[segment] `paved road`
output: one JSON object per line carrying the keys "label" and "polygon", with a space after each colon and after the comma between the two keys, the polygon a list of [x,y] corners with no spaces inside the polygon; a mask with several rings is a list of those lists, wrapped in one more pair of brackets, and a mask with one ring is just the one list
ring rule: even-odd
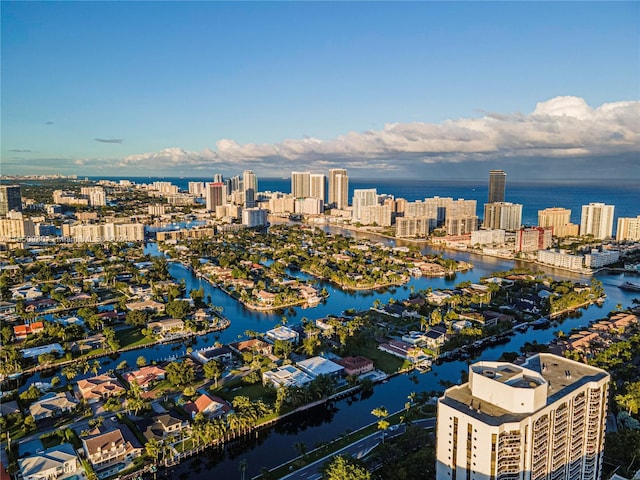
{"label": "paved road", "polygon": [[[370,452],[383,441],[383,432],[376,432],[372,434],[314,462],[301,469],[291,473],[283,478],[289,480],[319,480],[322,476],[320,471],[324,463],[331,458],[337,455],[344,455],[351,456],[355,458],[362,458]],[[406,429],[406,425],[395,425],[386,434],[386,438],[392,438],[403,434]],[[413,422],[412,425],[420,426],[426,429],[435,427],[436,422],[436,418],[430,418],[428,419],[423,419]]]}

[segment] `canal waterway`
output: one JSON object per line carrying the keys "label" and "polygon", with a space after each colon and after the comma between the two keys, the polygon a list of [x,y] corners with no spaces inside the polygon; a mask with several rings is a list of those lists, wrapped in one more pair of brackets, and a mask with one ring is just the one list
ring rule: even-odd
{"label": "canal waterway", "polygon": [[[314,408],[260,432],[256,438],[230,446],[223,454],[212,450],[186,461],[167,472],[169,478],[187,478],[191,480],[240,477],[239,462],[244,459],[248,464],[246,479],[258,475],[263,467],[272,468],[296,456],[294,442],[302,442],[310,449],[321,443],[329,441],[344,433],[355,430],[375,420],[370,411],[382,405],[392,412],[403,408],[409,394],[413,392],[440,391],[444,389],[441,382],[458,382],[470,363],[479,360],[496,360],[504,351],[519,351],[525,342],[547,343],[553,339],[555,331],[560,330],[567,332],[604,316],[619,304],[626,308],[637,295],[617,288],[623,281],[635,281],[631,274],[600,274],[596,277],[603,282],[607,295],[603,305],[580,310],[562,320],[559,325],[546,330],[531,330],[511,336],[508,343],[484,349],[477,358],[434,365],[430,372],[423,374],[403,374],[375,387],[373,394],[364,399],[359,395]],[[412,290],[448,288],[466,280],[474,282],[497,271],[527,266],[544,271],[556,278],[588,282],[589,277],[519,262],[461,252],[423,249],[425,253],[441,253],[446,256],[472,263],[474,269],[458,273],[452,278],[413,277],[407,285],[374,292],[345,292],[330,283],[320,282],[318,286],[327,288],[330,294],[328,301],[313,308],[296,307],[283,313],[265,313],[248,310],[223,292],[178,263],[171,262],[168,269],[176,281],[184,280],[187,290],[203,288],[206,300],[209,295],[213,304],[223,308],[223,314],[232,321],[229,329],[197,338],[192,348],[197,349],[212,345],[216,342],[227,343],[243,337],[246,330],[264,332],[280,322],[285,315],[289,324],[297,324],[304,317],[315,319],[353,308],[359,310],[368,309],[376,298],[385,303],[391,298],[399,300],[406,298]],[[162,345],[123,353],[113,360],[106,357],[102,360],[101,372],[112,369],[125,359],[131,367],[142,354],[149,360],[161,360],[186,354],[186,346],[180,343]],[[359,238],[365,238],[395,246],[395,241],[370,235],[332,228],[333,233],[343,233]],[[150,243],[145,246],[145,253],[160,255],[156,243]],[[37,374],[30,377],[22,388],[38,380],[48,380]],[[76,379],[93,375],[89,373]]]}

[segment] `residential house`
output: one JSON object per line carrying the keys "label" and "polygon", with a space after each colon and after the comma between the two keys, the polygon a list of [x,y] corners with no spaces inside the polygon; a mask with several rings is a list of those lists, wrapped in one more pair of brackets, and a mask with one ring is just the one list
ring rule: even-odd
{"label": "residential house", "polygon": [[275,388],[293,386],[302,386],[312,381],[313,377],[292,365],[285,365],[270,371],[263,372],[262,376],[263,384],[265,385],[271,385]]}
{"label": "residential house", "polygon": [[184,324],[183,320],[177,319],[164,319],[159,321],[149,322],[147,325],[149,329],[151,329],[154,334],[164,334],[177,331],[182,331],[184,328]]}
{"label": "residential house", "polygon": [[80,466],[75,450],[71,444],[67,443],[55,446],[44,451],[18,460],[19,476],[22,480],[50,480],[62,477],[67,477],[79,470]]}
{"label": "residential house", "polygon": [[278,340],[288,341],[297,344],[299,341],[299,333],[292,329],[285,326],[281,326],[274,329],[272,329],[266,332],[266,338],[274,342]]}
{"label": "residential house", "polygon": [[37,358],[41,355],[47,353],[52,353],[60,356],[64,354],[64,350],[59,343],[54,343],[46,345],[37,347],[29,348],[21,350],[23,358]]}
{"label": "residential house", "polygon": [[334,362],[344,367],[344,373],[347,375],[360,375],[372,371],[374,368],[374,362],[366,357],[360,356],[350,356],[337,360]]}
{"label": "residential house", "polygon": [[90,404],[109,398],[109,397],[123,394],[125,390],[120,384],[116,378],[103,374],[88,379],[84,379],[77,382],[77,387],[80,397],[87,401]]}
{"label": "residential house", "polygon": [[269,355],[272,353],[273,345],[256,338],[240,342],[236,342],[229,345],[231,348],[236,350],[239,354],[248,353],[265,355]]}
{"label": "residential house", "polygon": [[212,360],[223,363],[230,361],[233,357],[233,352],[230,347],[224,345],[220,347],[211,347],[199,350],[195,353],[195,359],[203,363],[206,363]]}
{"label": "residential house", "polygon": [[125,425],[103,433],[98,433],[82,439],[83,448],[87,459],[89,461],[100,478],[104,478],[126,467],[126,464],[142,454],[142,447]]}
{"label": "residential house", "polygon": [[228,404],[223,400],[214,396],[210,396],[206,394],[201,394],[195,401],[189,402],[184,405],[184,410],[194,418],[199,413],[201,413],[207,417],[212,418],[223,416],[231,410]]}
{"label": "residential house", "polygon": [[57,301],[50,299],[40,299],[36,300],[26,301],[24,305],[25,309],[27,313],[39,312],[56,307],[59,303]]}
{"label": "residential house", "polygon": [[25,340],[28,335],[38,333],[44,330],[44,324],[41,320],[30,324],[18,325],[13,327],[14,333],[16,340]]}
{"label": "residential house", "polygon": [[315,356],[296,363],[296,366],[304,372],[315,378],[321,375],[326,375],[334,377],[342,376],[344,372],[344,366],[325,358],[319,356]]}
{"label": "residential house", "polygon": [[4,417],[15,414],[20,413],[20,409],[16,401],[12,401],[4,402],[6,401],[0,401],[0,417]]}
{"label": "residential house", "polygon": [[385,343],[381,343],[378,347],[379,350],[412,362],[412,363],[416,363],[429,360],[429,358],[422,350],[410,344],[400,341],[392,340]]}
{"label": "residential house", "polygon": [[435,350],[441,347],[446,342],[447,338],[446,331],[437,327],[430,328],[424,333],[425,339],[425,345],[430,349]]}
{"label": "residential house", "polygon": [[153,313],[163,313],[165,310],[165,304],[152,300],[148,299],[147,300],[128,303],[126,305],[127,309],[134,311],[135,310],[148,312]]}
{"label": "residential house", "polygon": [[124,375],[123,377],[129,384],[136,383],[145,391],[152,387],[155,382],[165,379],[166,374],[164,369],[153,365],[142,367],[139,369]]}
{"label": "residential house", "polygon": [[77,406],[79,402],[72,396],[70,392],[61,392],[57,393],[53,392],[49,392],[38,400],[33,402],[29,407],[30,413],[36,421],[47,418],[51,418],[59,416],[66,412],[73,411]]}
{"label": "residential house", "polygon": [[189,422],[182,418],[174,411],[169,411],[171,412],[156,415],[146,418],[137,423],[137,425],[142,434],[149,440],[154,439],[161,441],[172,435],[179,433],[181,431],[189,428]]}

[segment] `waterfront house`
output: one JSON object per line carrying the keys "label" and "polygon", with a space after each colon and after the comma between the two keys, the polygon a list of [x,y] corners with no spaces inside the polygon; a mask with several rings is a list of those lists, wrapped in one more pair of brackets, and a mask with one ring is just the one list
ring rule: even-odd
{"label": "waterfront house", "polygon": [[388,341],[390,342],[381,343],[378,347],[378,349],[385,352],[406,360],[408,360],[413,363],[418,363],[428,361],[429,357],[419,348],[413,346],[405,342],[393,340]]}
{"label": "waterfront house", "polygon": [[64,354],[64,350],[59,343],[55,343],[37,347],[29,348],[21,350],[23,358],[37,358],[41,355],[47,353],[52,353],[56,355],[60,356]]}
{"label": "waterfront house", "polygon": [[124,375],[123,377],[129,384],[136,383],[145,391],[151,388],[155,382],[165,379],[165,370],[154,365],[142,367],[139,369]]}
{"label": "waterfront house", "polygon": [[147,440],[155,439],[159,441],[163,441],[168,437],[176,434],[181,431],[189,428],[189,422],[182,418],[174,411],[169,411],[171,412],[151,416],[137,422],[137,427]]}
{"label": "waterfront house", "polygon": [[344,367],[337,363],[319,356],[316,356],[296,363],[296,366],[304,372],[315,378],[321,375],[326,375],[334,377],[338,377],[344,375]]}
{"label": "waterfront house", "polygon": [[278,340],[288,341],[297,344],[299,341],[299,333],[292,329],[285,326],[281,326],[274,329],[268,330],[266,333],[266,338],[274,342]]}
{"label": "waterfront house", "polygon": [[231,349],[233,349],[240,354],[248,353],[266,355],[271,355],[273,347],[273,345],[256,338],[248,340],[234,343],[229,345]]}
{"label": "waterfront house", "polygon": [[310,375],[292,365],[285,365],[272,370],[263,372],[262,377],[263,383],[265,386],[270,385],[276,388],[294,386],[300,387],[312,381],[313,379]]}
{"label": "waterfront house", "polygon": [[125,389],[120,384],[116,378],[103,374],[87,379],[82,379],[77,382],[77,389],[80,397],[90,404],[115,396],[125,393]]}
{"label": "waterfront house", "polygon": [[41,312],[55,307],[59,304],[55,300],[43,298],[45,299],[42,299],[26,301],[24,305],[25,307],[25,312],[31,313],[36,312]]}
{"label": "waterfront house", "polygon": [[233,359],[233,352],[230,347],[224,345],[220,347],[211,347],[200,350],[195,353],[195,359],[203,363],[203,364],[213,360],[218,362],[225,363]]}
{"label": "waterfront house", "polygon": [[183,408],[193,419],[198,413],[202,413],[205,417],[213,418],[222,416],[229,412],[231,409],[225,401],[215,396],[210,396],[206,394],[202,394],[194,401],[186,403]]}
{"label": "waterfront house", "polygon": [[184,324],[183,320],[177,319],[164,319],[147,323],[147,327],[155,334],[165,334],[170,332],[181,331],[184,329]]}
{"label": "waterfront house", "polygon": [[125,468],[126,464],[142,454],[142,447],[125,425],[103,433],[98,433],[82,439],[83,448],[87,459],[91,464],[99,478],[104,478],[113,474]]}
{"label": "waterfront house", "polygon": [[256,295],[256,299],[262,304],[266,306],[270,306],[274,303],[276,296],[276,294],[264,290],[260,290]]}
{"label": "waterfront house", "polygon": [[53,392],[49,392],[39,399],[33,402],[29,407],[30,413],[36,421],[44,419],[57,417],[63,414],[63,413],[73,411],[77,406],[79,402],[72,396],[70,392],[61,392],[57,393]]}
{"label": "waterfront house", "polygon": [[366,357],[360,356],[350,356],[337,360],[334,362],[344,367],[344,371],[345,375],[360,375],[372,371],[374,368],[374,362]]}
{"label": "waterfront house", "polygon": [[49,480],[69,477],[79,469],[79,462],[75,450],[71,444],[66,443],[58,445],[36,454],[18,460],[19,476],[22,480],[41,480],[45,479]]}
{"label": "waterfront house", "polygon": [[4,417],[15,414],[20,413],[20,410],[16,401],[15,400],[11,401],[0,401],[0,417]]}
{"label": "waterfront house", "polygon": [[422,345],[426,343],[426,337],[423,332],[415,331],[410,331],[402,336],[402,341],[410,344],[415,346],[418,345]]}
{"label": "waterfront house", "polygon": [[427,347],[433,350],[437,349],[445,343],[447,338],[446,331],[437,327],[435,327],[427,330],[424,335],[425,337],[425,343]]}

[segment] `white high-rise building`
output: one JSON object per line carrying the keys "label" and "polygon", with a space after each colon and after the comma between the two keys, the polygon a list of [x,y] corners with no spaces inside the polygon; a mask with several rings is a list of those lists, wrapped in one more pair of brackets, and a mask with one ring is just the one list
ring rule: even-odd
{"label": "white high-rise building", "polygon": [[244,226],[251,227],[265,226],[268,222],[268,211],[264,209],[254,207],[252,208],[247,208],[243,209],[242,214],[242,223]]}
{"label": "white high-rise building", "polygon": [[328,202],[330,206],[341,210],[346,208],[348,205],[348,201],[349,181],[346,169],[329,169],[329,197]]}
{"label": "white high-rise building", "polygon": [[592,203],[588,205],[583,205],[582,210],[580,228],[580,235],[592,235],[597,239],[603,239],[611,237],[613,229],[614,205],[606,205],[603,203]]}
{"label": "white high-rise building", "polygon": [[352,216],[352,222],[361,222],[363,215],[363,207],[369,206],[373,206],[378,204],[377,199],[377,191],[374,187],[373,189],[355,189],[352,203],[353,207]]}
{"label": "white high-rise building", "polygon": [[488,203],[484,205],[484,210],[483,229],[501,229],[509,231],[514,231],[521,228],[522,208],[522,204],[513,204],[509,202],[497,202],[493,203]]}
{"label": "white high-rise building", "polygon": [[479,362],[469,366],[469,382],[447,389],[438,402],[437,427],[437,480],[598,480],[601,474],[607,406],[609,374],[601,369],[551,354],[541,353],[531,357],[522,365],[500,362]]}
{"label": "white high-rise building", "polygon": [[305,198],[310,197],[310,172],[297,172],[293,171],[291,175],[291,192],[294,198]]}
{"label": "white high-rise building", "polygon": [[104,189],[101,187],[92,187],[81,187],[81,195],[88,199],[90,206],[102,206],[106,205],[106,195]]}
{"label": "white high-rise building", "polygon": [[557,237],[576,236],[578,235],[578,225],[573,224],[570,222],[571,210],[569,209],[555,207],[538,211],[538,227],[553,227],[553,235]]}
{"label": "white high-rise building", "polygon": [[616,234],[616,240],[620,241],[631,240],[635,241],[640,240],[640,214],[636,218],[630,217],[619,217],[618,220]]}
{"label": "white high-rise building", "polygon": [[309,196],[313,198],[317,198],[321,200],[324,204],[326,201],[326,178],[324,174],[310,174],[310,191]]}
{"label": "white high-rise building", "polygon": [[188,190],[189,194],[190,194],[197,197],[204,197],[205,187],[205,183],[203,182],[188,182]]}
{"label": "white high-rise building", "polygon": [[242,179],[245,207],[250,208],[255,207],[255,203],[257,195],[258,187],[257,182],[257,178],[253,171],[249,170],[245,170],[243,173],[243,177]]}

